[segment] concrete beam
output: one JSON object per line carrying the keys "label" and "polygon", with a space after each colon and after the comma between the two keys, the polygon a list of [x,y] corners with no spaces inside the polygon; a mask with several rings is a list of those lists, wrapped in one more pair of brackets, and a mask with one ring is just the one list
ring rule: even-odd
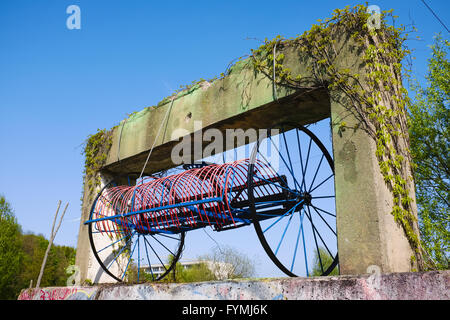
{"label": "concrete beam", "polygon": [[[295,90],[283,87],[275,87],[277,100],[274,100],[273,83],[270,79],[261,74],[255,75],[248,58],[232,68],[228,76],[210,83],[204,82],[185,92],[180,93],[173,101],[167,99],[157,107],[150,107],[138,112],[122,122],[113,130],[113,142],[104,169],[114,173],[121,173],[140,172],[150,149],[155,144],[149,163],[146,168],[146,174],[169,168],[174,166],[170,158],[172,148],[186,133],[192,135],[200,129],[216,128],[223,131],[229,128],[240,128],[245,130],[249,128],[270,128],[284,121],[297,121],[302,124],[314,123],[330,116],[330,109],[328,92],[322,88]],[[287,50],[287,55],[295,56],[295,47]],[[165,124],[157,137],[161,122]],[[198,159],[199,155],[193,155],[193,161]]]}

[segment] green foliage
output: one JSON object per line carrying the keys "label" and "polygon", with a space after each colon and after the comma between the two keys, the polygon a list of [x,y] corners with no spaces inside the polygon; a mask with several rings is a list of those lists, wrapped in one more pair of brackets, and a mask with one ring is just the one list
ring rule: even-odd
{"label": "green foliage", "polygon": [[12,209],[10,205],[3,196],[0,196],[0,299],[13,299],[17,298],[17,289],[21,286],[17,278],[17,273],[21,266],[22,260],[23,262],[21,251],[22,242],[20,237],[21,233],[21,229],[17,222]]}
{"label": "green foliage", "polygon": [[[64,270],[74,261],[76,251],[74,248],[66,246],[60,246],[53,244],[49,252],[43,276],[41,280],[41,287],[56,286],[65,286],[68,276]],[[49,242],[43,235],[25,234],[22,237],[23,244],[22,251],[24,255],[23,263],[24,267],[20,275],[21,281],[26,288],[32,278],[35,284],[39,273],[43,258]]]}
{"label": "green foliage", "polygon": [[230,246],[224,246],[218,247],[218,246],[213,249],[211,253],[200,258],[203,260],[208,261],[212,263],[212,270],[215,275],[219,278],[224,279],[228,279],[245,278],[252,277],[255,273],[255,263],[247,256],[243,253],[236,249]]}
{"label": "green foliage", "polygon": [[[319,250],[315,250],[313,264],[311,272],[310,271],[311,276],[320,276],[323,274],[322,270],[326,271],[333,261],[333,257],[326,251],[327,250],[319,246]],[[339,271],[337,266],[330,272],[329,276],[339,275]],[[319,257],[320,254],[320,259]]]}
{"label": "green foliage", "polygon": [[[186,283],[195,282],[210,281],[219,280],[216,276],[212,271],[206,261],[198,261],[200,262],[195,264],[184,266],[179,262],[176,263],[175,270],[173,270],[164,278],[159,282],[166,283],[170,283],[174,282],[179,283]],[[151,275],[147,274],[147,277],[151,278]]]}
{"label": "green foliage", "polygon": [[[175,282],[180,283],[191,282],[210,281],[228,279],[233,279],[250,277],[254,275],[255,269],[253,261],[244,254],[233,248],[226,246],[220,248],[216,247],[209,254],[199,257],[199,262],[195,264],[184,266],[178,261],[174,270],[159,282],[168,283]],[[147,273],[148,274],[141,274],[139,279],[144,279],[147,281],[152,281],[151,274]],[[168,266],[172,263],[173,256],[169,256]]]}
{"label": "green foliage", "polygon": [[[29,288],[30,280],[36,283],[40,270],[43,258],[49,242],[42,235],[22,234],[21,227],[17,222],[11,207],[4,197],[0,195],[0,299],[17,299],[21,289]],[[49,253],[41,284],[42,287],[51,286],[65,286],[68,277],[65,273],[65,268],[74,261],[76,249],[70,247],[53,245]]]}
{"label": "green foliage", "polygon": [[450,63],[447,56],[449,51],[449,41],[443,40],[441,34],[435,37],[435,43],[431,46],[432,55],[428,63],[429,72],[426,78],[428,83],[425,88],[420,87],[415,80],[411,88],[416,92],[415,102],[409,106],[409,130],[412,156],[415,164],[415,172],[416,194],[422,242],[431,259],[430,263],[439,269],[449,269],[450,247],[450,163],[449,157],[450,151],[450,129],[449,125],[450,113],[449,105],[450,101]]}
{"label": "green foliage", "polygon": [[199,264],[195,264],[187,268],[182,268],[181,275],[179,272],[178,275],[179,278],[178,282],[193,282],[208,281],[219,280],[216,276],[211,270],[206,262],[200,262]]}
{"label": "green foliage", "polygon": [[87,184],[90,196],[90,198],[86,200],[91,201],[92,199],[92,192],[96,187],[100,185],[100,177],[96,174],[102,167],[105,163],[107,159],[107,155],[112,144],[112,132],[104,129],[103,130],[97,129],[97,134],[89,135],[83,153],[85,156],[84,180],[84,184],[88,183]]}
{"label": "green foliage", "polygon": [[85,160],[85,174],[89,177],[94,175],[101,167],[105,163],[107,156],[107,152],[112,144],[111,135],[104,129],[102,130],[98,129],[96,134],[88,136],[88,139],[84,150]]}

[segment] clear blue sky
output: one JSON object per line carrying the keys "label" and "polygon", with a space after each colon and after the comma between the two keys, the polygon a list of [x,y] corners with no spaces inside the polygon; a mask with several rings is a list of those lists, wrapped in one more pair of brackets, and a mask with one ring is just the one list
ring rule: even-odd
{"label": "clear blue sky", "polygon": [[[83,165],[82,145],[88,135],[96,132],[97,128],[109,128],[119,123],[127,114],[155,104],[180,86],[201,78],[210,78],[220,74],[234,58],[247,54],[259,45],[258,41],[245,38],[272,38],[279,34],[289,38],[309,29],[316,21],[330,16],[333,9],[360,3],[360,1],[230,1],[142,1],[108,0],[71,1],[1,0],[0,5],[0,191],[11,204],[24,231],[44,234],[48,239],[58,199],[70,203],[65,219],[55,240],[57,244],[76,246],[80,215]],[[420,36],[422,40],[411,40],[408,44],[414,51],[414,73],[422,82],[426,73],[426,64],[434,34],[439,31],[448,39],[448,33],[420,0],[390,1],[369,1],[383,10],[392,9],[399,16],[398,24],[415,24],[419,31],[410,37]],[[66,26],[66,7],[76,3],[81,9],[81,30],[69,30]],[[448,0],[426,0],[447,26],[450,25],[450,6]],[[219,240],[226,242],[226,235],[220,235]],[[209,246],[215,245],[206,236]]]}

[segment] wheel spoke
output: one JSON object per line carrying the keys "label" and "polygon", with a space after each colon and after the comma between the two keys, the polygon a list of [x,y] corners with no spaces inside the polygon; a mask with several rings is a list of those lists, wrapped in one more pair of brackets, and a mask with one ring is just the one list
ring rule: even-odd
{"label": "wheel spoke", "polygon": [[287,230],[291,222],[292,218],[295,215],[291,214],[289,218],[288,222],[284,230],[281,238],[279,242],[276,251],[275,249],[275,254],[276,256],[283,240]]}
{"label": "wheel spoke", "polygon": [[[280,176],[277,172],[277,170],[275,170],[271,164],[271,162],[267,160],[267,159],[263,154],[258,151],[258,154],[264,159],[265,163],[266,164],[271,168],[272,172],[274,172],[280,180],[285,182],[286,185],[288,185],[288,182]],[[288,189],[286,190],[290,191],[292,190]]]}
{"label": "wheel spoke", "polygon": [[303,229],[303,216],[300,211],[299,217],[300,219],[300,226],[297,235],[296,241],[293,258],[292,261],[290,271],[292,272],[294,265],[296,257],[298,246],[300,235],[302,233]]}
{"label": "wheel spoke", "polygon": [[307,207],[309,215],[308,215],[305,210],[305,213],[308,218],[310,222],[313,234],[315,246],[316,246],[317,253],[322,273],[323,273],[323,266],[322,262],[318,245],[316,237],[315,229],[316,231],[316,229],[312,220],[312,217],[310,212],[309,211],[309,207]]}
{"label": "wheel spoke", "polygon": [[331,196],[316,196],[310,197],[313,199],[329,198],[335,198],[335,196],[333,195],[329,195]]}
{"label": "wheel spoke", "polygon": [[305,173],[303,177],[303,181],[302,183],[306,191],[306,174],[309,161],[310,151],[312,142],[312,138],[310,136],[310,139],[308,147],[308,151],[307,153],[305,166],[304,171]]}
{"label": "wheel spoke", "polygon": [[[304,253],[305,265],[307,275],[309,278],[309,272],[307,256],[306,249],[305,237],[304,236],[303,221],[304,216],[303,214],[301,227],[302,233],[302,237]],[[303,210],[304,212],[304,209]]]}
{"label": "wheel spoke", "polygon": [[319,187],[324,183],[330,179],[330,178],[334,176],[334,173],[329,176],[318,185],[313,189],[308,191],[310,193],[317,189]]}
{"label": "wheel spoke", "polygon": [[297,181],[295,177],[295,176],[294,172],[290,155],[289,150],[288,148],[286,139],[284,129],[283,131],[283,136],[285,144],[287,156],[288,156],[288,160],[290,165],[290,170],[288,169],[293,177],[294,183],[301,191],[301,187]]}
{"label": "wheel spoke", "polygon": [[333,229],[328,223],[317,210],[313,207],[313,208],[319,216],[324,222],[327,226],[332,232],[336,237],[337,235],[336,233]]}
{"label": "wheel spoke", "polygon": [[[299,130],[296,130],[297,143],[299,151],[300,161],[301,165],[302,179],[302,186],[301,190],[304,191],[306,191],[306,187],[304,183],[305,170],[303,166],[303,160],[301,148],[299,133]],[[304,190],[303,188],[304,186]]]}
{"label": "wheel spoke", "polygon": [[147,246],[145,242],[145,236],[144,239],[144,245],[146,253],[147,260],[149,267],[152,278],[153,281],[155,279],[151,265],[151,262],[149,257],[148,252]]}
{"label": "wheel spoke", "polygon": [[138,249],[138,257],[137,274],[137,281],[139,284],[140,268],[140,235],[138,235],[137,243]]}
{"label": "wheel spoke", "polygon": [[[333,255],[326,244],[326,243],[321,236],[319,232],[312,221],[312,216],[309,209],[309,206],[307,206],[308,211],[309,215],[309,217],[307,214],[307,216],[311,223],[313,229],[316,231],[319,238],[323,244],[330,255],[332,258],[333,256]],[[319,256],[320,258],[320,255]],[[322,271],[323,273],[323,270]]]}
{"label": "wheel spoke", "polygon": [[101,249],[97,251],[99,253],[106,249],[107,248],[113,246],[113,245],[127,237],[127,235],[126,235],[120,239],[115,241],[116,242],[113,242],[105,247],[104,247]]}
{"label": "wheel spoke", "polygon": [[162,243],[158,240],[155,236],[151,235],[155,240],[169,252],[170,252],[171,255],[175,257],[175,254]]}
{"label": "wheel spoke", "polygon": [[111,262],[107,268],[108,270],[114,262],[115,262],[122,252],[128,245],[132,239],[136,232],[134,232],[130,237],[126,243],[121,249],[117,255],[117,257],[116,255],[113,261],[111,261]]}
{"label": "wheel spoke", "polygon": [[149,246],[150,247],[157,258],[166,271],[167,271],[167,269],[165,265],[159,256],[156,252],[152,245],[148,242],[147,238],[144,238],[145,241]]}
{"label": "wheel spoke", "polygon": [[322,211],[322,212],[327,214],[336,218],[336,215],[331,213],[327,211],[317,207],[311,204],[310,206],[320,211]]}
{"label": "wheel spoke", "polygon": [[[133,254],[137,244],[140,241],[137,241],[134,246],[129,258],[128,262],[126,266],[125,271],[124,271],[121,279],[123,280],[125,276],[128,269],[130,263],[132,259]],[[139,238],[139,235],[138,236]]]}
{"label": "wheel spoke", "polygon": [[271,228],[277,223],[284,217],[289,214],[289,212],[293,211],[299,204],[303,203],[303,200],[301,201],[295,205],[285,213],[281,216],[274,222],[262,232],[264,233]]}
{"label": "wheel spoke", "polygon": [[311,183],[309,189],[311,189],[313,185],[318,172],[321,165],[323,159],[325,155],[322,152],[322,155],[320,161],[318,165],[315,173]]}
{"label": "wheel spoke", "polygon": [[[262,178],[263,177],[254,176],[254,178],[256,178],[273,185],[275,185],[275,186],[285,190],[291,193],[298,195],[298,193],[297,192],[293,190],[282,186],[272,181]],[[281,177],[280,178],[281,180]]]}

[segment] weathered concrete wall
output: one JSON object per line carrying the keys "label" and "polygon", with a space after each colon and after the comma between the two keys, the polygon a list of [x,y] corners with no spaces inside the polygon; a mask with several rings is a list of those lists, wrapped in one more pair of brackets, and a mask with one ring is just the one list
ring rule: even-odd
{"label": "weathered concrete wall", "polygon": [[341,300],[345,299],[358,300],[450,300],[450,271],[434,271],[432,272],[373,274],[369,275],[307,278],[288,278],[207,282],[184,284],[158,284],[118,285],[86,287],[73,287],[51,288],[23,290],[18,300],[34,299],[39,300],[196,300]]}
{"label": "weathered concrete wall", "polygon": [[96,295],[99,291],[99,287],[46,287],[48,288],[31,289],[27,289],[22,291],[19,296],[17,300],[95,300]]}

